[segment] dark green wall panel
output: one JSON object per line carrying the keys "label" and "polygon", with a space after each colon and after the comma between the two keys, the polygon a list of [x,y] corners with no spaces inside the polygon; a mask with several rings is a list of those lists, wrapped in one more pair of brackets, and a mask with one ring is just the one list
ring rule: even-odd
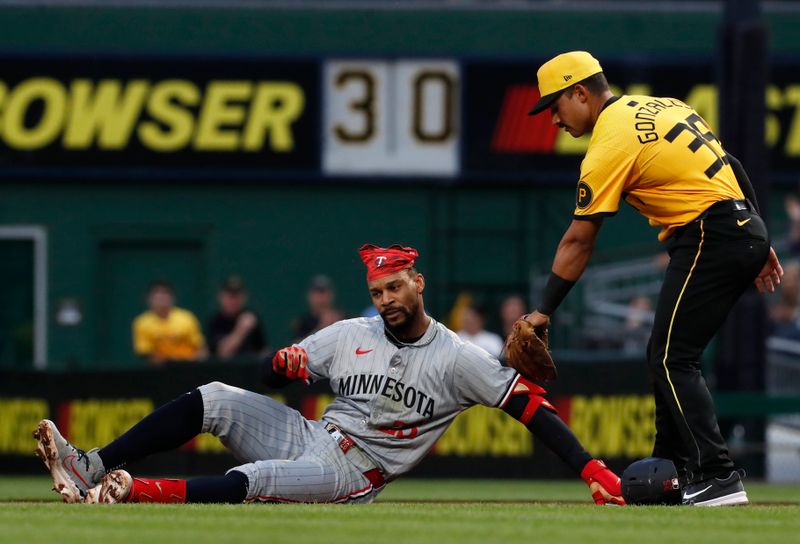
{"label": "dark green wall panel", "polygon": [[[722,12],[706,3],[683,14],[675,9],[601,9],[508,9],[504,10],[456,9],[445,10],[425,9],[307,9],[183,7],[127,7],[77,6],[73,7],[11,6],[0,8],[0,48],[8,50],[51,51],[146,52],[182,52],[311,54],[424,55],[492,55],[539,56],[570,49],[590,49],[599,54],[691,54],[711,52],[716,45],[716,28]],[[798,52],[797,32],[800,12],[773,10],[764,14],[771,31],[771,41],[776,52]]]}

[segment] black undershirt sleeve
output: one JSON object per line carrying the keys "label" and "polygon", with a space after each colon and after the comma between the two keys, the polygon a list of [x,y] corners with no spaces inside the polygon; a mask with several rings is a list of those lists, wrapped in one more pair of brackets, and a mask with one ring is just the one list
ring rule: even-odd
{"label": "black undershirt sleeve", "polygon": [[[584,467],[593,458],[585,450],[577,438],[555,412],[542,405],[527,424],[527,428],[543,443],[570,467],[575,473],[580,474]],[[528,395],[514,395],[502,409],[516,419],[520,420],[528,402]]]}
{"label": "black undershirt sleeve", "polygon": [[740,161],[732,155],[728,154],[729,163],[734,173],[740,188],[745,198],[751,202],[755,208],[756,213],[760,214],[758,203],[754,189],[744,168]]}

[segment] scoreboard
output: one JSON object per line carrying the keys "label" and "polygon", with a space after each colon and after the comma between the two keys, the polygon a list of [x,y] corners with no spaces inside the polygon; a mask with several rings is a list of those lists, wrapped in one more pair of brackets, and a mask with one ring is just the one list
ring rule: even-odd
{"label": "scoreboard", "polygon": [[458,174],[460,132],[458,126],[460,88],[458,65],[452,61],[367,61],[333,60],[324,64],[324,81],[323,172],[327,175],[427,175],[453,177]]}
{"label": "scoreboard", "polygon": [[[589,138],[574,139],[551,125],[547,114],[531,117],[526,114],[539,97],[534,72],[544,59],[372,58],[244,58],[94,57],[9,57],[2,59],[4,69],[0,77],[0,180],[57,177],[88,179],[131,178],[148,182],[178,178],[228,183],[244,180],[263,182],[350,180],[402,182],[421,178],[430,182],[512,181],[573,184]],[[616,94],[648,94],[678,98],[692,105],[713,127],[717,127],[717,96],[712,59],[679,60],[608,58],[601,61]],[[773,180],[793,181],[800,164],[800,63],[785,59],[774,62],[774,76],[766,92],[767,115],[764,138],[770,153]]]}

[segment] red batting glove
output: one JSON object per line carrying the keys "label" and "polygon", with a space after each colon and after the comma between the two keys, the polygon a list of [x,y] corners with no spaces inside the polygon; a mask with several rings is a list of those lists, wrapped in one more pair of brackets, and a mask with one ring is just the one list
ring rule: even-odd
{"label": "red batting glove", "polygon": [[298,379],[307,380],[310,376],[307,367],[308,358],[306,352],[303,348],[295,346],[283,348],[276,353],[272,360],[273,370],[278,374],[283,375],[292,380]]}
{"label": "red batting glove", "polygon": [[595,503],[599,505],[613,504],[618,505],[624,505],[626,504],[622,496],[621,481],[617,475],[607,468],[602,461],[593,459],[586,464],[580,475],[590,488]]}

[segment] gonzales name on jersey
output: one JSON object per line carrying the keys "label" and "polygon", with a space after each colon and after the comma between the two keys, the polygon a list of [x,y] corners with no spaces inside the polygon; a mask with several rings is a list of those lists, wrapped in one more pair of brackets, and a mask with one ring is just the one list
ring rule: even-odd
{"label": "gonzales name on jersey", "polygon": [[581,165],[581,175],[577,190],[575,215],[576,219],[617,214],[620,199],[624,199],[648,219],[651,226],[660,227],[659,239],[663,241],[671,236],[675,229],[689,223],[715,202],[730,199],[742,199],[743,195],[721,144],[705,121],[688,105],[674,98],[660,98],[637,95],[627,95],[611,100],[600,114],[594,128],[587,153]]}

